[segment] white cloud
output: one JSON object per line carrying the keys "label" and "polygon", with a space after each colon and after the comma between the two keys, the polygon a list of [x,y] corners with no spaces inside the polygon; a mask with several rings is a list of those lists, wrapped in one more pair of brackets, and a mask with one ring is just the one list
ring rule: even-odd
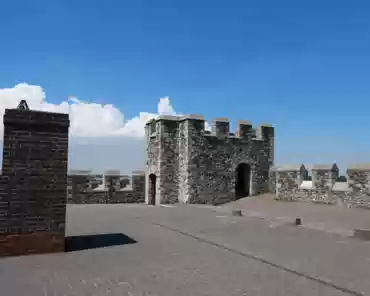
{"label": "white cloud", "polygon": [[[145,123],[149,120],[159,115],[176,115],[168,97],[161,98],[158,104],[158,114],[144,112],[140,112],[138,116],[127,120],[122,112],[112,105],[107,105],[85,102],[75,97],[71,97],[59,104],[54,104],[47,101],[45,93],[41,86],[31,85],[21,83],[12,88],[0,89],[0,117],[1,119],[6,108],[15,108],[22,99],[26,100],[30,108],[29,109],[65,113],[69,113],[71,122],[70,131],[70,136],[95,137],[120,136],[139,137],[143,137]],[[1,124],[0,131],[1,139],[3,132],[3,127]]]}
{"label": "white cloud", "polygon": [[[102,172],[107,169],[119,169],[121,172],[129,174],[133,170],[140,170],[145,168],[145,155],[144,126],[147,121],[160,115],[179,115],[172,106],[169,97],[165,97],[160,99],[157,106],[157,113],[140,112],[137,116],[128,119],[124,117],[124,113],[112,105],[105,105],[83,101],[75,97],[71,97],[58,104],[54,104],[48,101],[42,87],[35,85],[29,85],[25,83],[21,83],[11,88],[0,89],[0,119],[2,118],[6,108],[16,108],[19,103],[22,99],[26,100],[30,109],[54,112],[67,113],[70,115],[70,122],[69,165],[70,169],[89,169]],[[0,148],[3,135],[3,124],[0,124]],[[206,121],[206,129],[210,128]]]}

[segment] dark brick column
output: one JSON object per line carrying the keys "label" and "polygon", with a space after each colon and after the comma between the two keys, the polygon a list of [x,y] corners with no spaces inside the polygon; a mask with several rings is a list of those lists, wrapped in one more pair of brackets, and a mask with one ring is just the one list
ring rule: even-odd
{"label": "dark brick column", "polygon": [[68,143],[69,115],[63,114],[35,111],[29,111],[27,105],[23,100],[17,109],[5,109],[4,121],[3,164],[0,186],[0,256],[5,256],[64,251],[65,235],[66,203],[66,191],[68,156]]}

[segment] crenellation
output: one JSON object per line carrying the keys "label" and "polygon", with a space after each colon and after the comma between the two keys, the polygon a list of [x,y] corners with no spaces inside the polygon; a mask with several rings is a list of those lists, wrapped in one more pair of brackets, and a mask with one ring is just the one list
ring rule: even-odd
{"label": "crenellation", "polygon": [[228,119],[226,118],[216,118],[216,119],[212,121],[212,133],[217,137],[228,137],[230,134],[230,123]]}
{"label": "crenellation", "polygon": [[335,199],[332,193],[332,189],[339,175],[339,170],[336,164],[321,164],[319,165],[317,164],[312,166],[311,170],[312,172],[312,189],[314,193],[312,198],[313,202],[332,204],[335,203]]}
{"label": "crenellation", "polygon": [[274,168],[269,172],[272,179],[275,175],[276,191],[276,199],[294,200],[343,206],[348,207],[353,207],[370,208],[370,164],[361,164],[349,166],[347,170],[347,182],[342,182],[337,180],[339,176],[339,167],[335,164],[314,164],[311,169],[312,175],[312,181],[307,180],[307,175],[302,174],[299,178],[297,165],[291,165]]}
{"label": "crenellation", "polygon": [[279,200],[292,201],[297,200],[298,196],[298,191],[299,193],[301,183],[305,178],[307,174],[307,170],[303,164],[298,165],[294,164],[292,165],[286,165],[279,167],[275,168],[276,176],[276,199]]}
{"label": "crenellation", "polygon": [[[166,119],[158,119],[156,137],[147,137],[147,164],[148,176],[146,180],[147,185],[146,202],[150,204],[169,203],[179,202],[184,203],[219,204],[236,199],[238,194],[252,195],[269,191],[269,169],[273,162],[273,154],[270,150],[273,145],[274,135],[270,132],[270,138],[255,139],[255,130],[249,122],[242,121],[239,127],[239,136],[230,133],[230,124],[227,118],[219,118],[213,121],[213,132],[205,131],[205,122],[202,116],[195,115],[179,117],[179,119],[171,118],[171,122]],[[245,180],[237,180],[237,169],[244,163]],[[244,183],[245,188],[244,193],[236,192],[237,182]],[[239,137],[246,134],[248,131],[248,136]],[[155,193],[155,198],[150,197]]]}
{"label": "crenellation", "polygon": [[[22,101],[18,109],[6,109],[4,116],[4,137],[3,162],[0,178],[0,215],[9,218],[0,220],[0,255],[61,251],[64,247],[66,203],[145,203],[153,205],[178,203],[221,204],[243,197],[270,192],[274,192],[277,200],[320,203],[350,207],[370,208],[370,164],[360,164],[347,167],[347,182],[339,181],[339,167],[335,164],[314,164],[311,169],[313,180],[309,180],[307,168],[302,164],[274,166],[275,129],[272,125],[262,124],[256,128],[248,121],[239,121],[236,133],[230,132],[230,121],[226,118],[217,118],[212,123],[212,131],[208,131],[204,117],[197,115],[174,116],[162,115],[149,121],[145,127],[145,134],[147,158],[145,171],[134,171],[131,176],[121,174],[120,170],[111,169],[102,173],[74,169],[67,172],[68,160],[69,118],[67,114],[61,114],[29,110],[27,104]],[[22,244],[17,243],[16,237],[24,239]]]}
{"label": "crenellation", "polygon": [[[125,175],[121,175],[118,170],[108,170],[101,174],[94,173],[87,174],[88,171],[84,170],[75,170],[68,172],[67,183],[67,202],[75,204],[96,203],[131,203],[135,202],[140,203],[145,201],[145,172],[141,171],[136,171],[132,172],[132,176]],[[76,172],[82,172],[79,174]]]}
{"label": "crenellation", "polygon": [[315,189],[327,190],[333,186],[336,180],[339,176],[339,170],[336,164],[314,164],[311,169],[312,173],[313,187]]}
{"label": "crenellation", "polygon": [[236,133],[239,138],[249,140],[255,137],[256,136],[256,132],[254,128],[253,127],[251,122],[246,120],[241,120],[239,121],[238,122],[237,129]]}
{"label": "crenellation", "polygon": [[195,114],[186,114],[188,115],[179,116],[179,121],[190,120],[196,120],[205,122],[205,118],[203,116]]}
{"label": "crenellation", "polygon": [[369,189],[370,183],[370,167],[367,163],[362,165],[350,166],[347,171],[348,179],[348,184],[352,189],[352,193],[346,201],[351,204],[351,206],[370,207],[370,193]]}
{"label": "crenellation", "polygon": [[269,175],[269,192],[272,193],[276,193],[276,176],[278,167],[274,166],[270,166]]}
{"label": "crenellation", "polygon": [[217,118],[212,121],[211,129],[210,131],[205,129],[205,120],[203,116],[199,115],[190,114],[188,115],[162,115],[150,120],[146,124],[146,133],[148,138],[156,138],[159,130],[159,127],[164,124],[157,124],[160,122],[168,122],[167,124],[171,124],[170,122],[176,122],[178,127],[181,122],[189,120],[194,122],[194,127],[197,131],[201,131],[206,136],[239,138],[244,140],[265,141],[274,139],[274,127],[270,124],[262,124],[255,128],[249,120],[242,120],[238,121],[236,132],[230,132],[230,120],[227,118]]}

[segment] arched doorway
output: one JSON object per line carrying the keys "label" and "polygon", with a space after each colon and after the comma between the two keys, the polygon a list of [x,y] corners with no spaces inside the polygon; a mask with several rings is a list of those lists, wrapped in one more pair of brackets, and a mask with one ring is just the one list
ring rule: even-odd
{"label": "arched doorway", "polygon": [[240,198],[245,197],[250,195],[251,173],[251,169],[250,165],[245,163],[240,163],[242,164],[239,164],[236,170],[236,178],[235,189],[236,199]]}
{"label": "arched doorway", "polygon": [[156,203],[156,175],[154,174],[150,174],[149,177],[149,197],[148,204],[151,205],[155,205]]}

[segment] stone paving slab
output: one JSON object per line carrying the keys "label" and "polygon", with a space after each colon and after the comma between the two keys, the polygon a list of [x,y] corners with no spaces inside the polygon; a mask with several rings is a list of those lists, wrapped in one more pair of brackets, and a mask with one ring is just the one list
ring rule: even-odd
{"label": "stone paving slab", "polygon": [[272,227],[269,220],[250,217],[235,217],[222,208],[211,208],[199,206],[178,206],[178,208],[167,209],[160,215],[145,215],[145,219],[149,219],[153,223],[157,223],[164,226],[169,225],[171,229],[199,237],[245,254],[254,258],[258,258],[294,271],[340,285],[352,290],[370,294],[370,242],[357,240],[336,234],[283,224]]}
{"label": "stone paving slab", "polygon": [[[368,244],[350,240],[338,244],[336,235],[325,235],[319,232],[287,227],[269,228],[265,222],[259,219],[229,216],[212,208],[196,208],[191,206],[153,207],[138,205],[68,205],[67,218],[67,236],[103,234],[124,234],[136,242],[130,244],[58,254],[38,255],[0,259],[0,296],[25,295],[29,296],[50,295],[136,295],[180,296],[185,295],[311,295],[363,295],[359,292],[370,292],[369,268],[370,249]],[[343,258],[349,250],[352,252],[352,258]],[[301,261],[295,262],[304,252],[308,253]],[[311,266],[318,264],[320,268],[312,269]],[[303,264],[310,266],[305,271]],[[342,271],[346,271],[346,275],[342,277]],[[339,277],[332,276],[339,273]]]}
{"label": "stone paving slab", "polygon": [[317,204],[302,202],[296,202],[276,201],[273,195],[268,194],[255,197],[245,198],[239,200],[225,205],[219,208],[219,210],[228,211],[235,209],[239,209],[243,210],[244,214],[251,217],[261,218],[270,221],[272,227],[293,222],[297,217],[301,217],[303,222],[303,227],[350,236],[353,235],[353,229],[370,229],[370,210],[357,208],[342,208],[338,206],[331,205]]}

